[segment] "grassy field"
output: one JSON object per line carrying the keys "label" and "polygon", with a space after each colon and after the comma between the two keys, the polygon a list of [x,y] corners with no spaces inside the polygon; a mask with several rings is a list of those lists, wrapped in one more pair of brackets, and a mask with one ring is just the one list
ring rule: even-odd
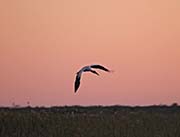
{"label": "grassy field", "polygon": [[25,108],[0,108],[0,137],[180,137],[180,106],[160,106],[138,107],[129,107],[117,106],[105,107],[97,106],[87,107],[73,106],[71,107],[66,107],[36,108],[27,107]]}

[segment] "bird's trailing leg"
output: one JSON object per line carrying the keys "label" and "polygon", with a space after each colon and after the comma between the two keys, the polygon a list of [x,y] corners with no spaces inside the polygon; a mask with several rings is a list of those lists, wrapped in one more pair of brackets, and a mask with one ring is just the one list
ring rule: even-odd
{"label": "bird's trailing leg", "polygon": [[96,71],[92,70],[90,70],[91,72],[99,76],[99,75]]}

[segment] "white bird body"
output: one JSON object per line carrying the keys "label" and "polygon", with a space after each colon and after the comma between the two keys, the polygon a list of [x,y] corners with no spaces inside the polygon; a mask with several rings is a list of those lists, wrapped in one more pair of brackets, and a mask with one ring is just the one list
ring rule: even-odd
{"label": "white bird body", "polygon": [[80,82],[81,76],[83,72],[91,72],[97,75],[99,75],[95,70],[94,72],[93,67],[95,69],[99,69],[103,70],[107,72],[111,72],[111,71],[104,67],[100,65],[89,65],[91,66],[86,66],[80,69],[77,73],[75,83],[75,92],[76,92],[80,85]]}
{"label": "white bird body", "polygon": [[82,77],[81,76],[83,72],[91,71],[91,70],[90,66],[86,66],[84,67],[79,71],[77,72],[78,76],[78,77]]}
{"label": "white bird body", "polygon": [[91,67],[90,66],[87,66],[83,67],[80,71],[84,72],[89,71],[91,71]]}

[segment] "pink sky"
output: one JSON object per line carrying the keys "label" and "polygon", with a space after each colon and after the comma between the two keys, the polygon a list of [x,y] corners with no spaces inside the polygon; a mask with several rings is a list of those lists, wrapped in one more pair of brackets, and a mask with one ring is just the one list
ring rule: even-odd
{"label": "pink sky", "polygon": [[[33,106],[70,105],[111,105],[115,104],[126,105],[143,105],[180,103],[180,1],[176,0],[158,0],[154,1],[150,0],[129,0],[125,1],[113,0],[51,0],[34,0],[30,1],[20,0],[15,1],[1,1],[0,4],[0,99],[0,106],[6,106],[10,105],[14,102],[20,105],[26,105],[28,100]],[[81,67],[93,63],[100,63],[115,71],[112,75],[100,71],[101,78],[90,74],[84,74],[77,94],[74,94],[74,82],[75,74]]]}

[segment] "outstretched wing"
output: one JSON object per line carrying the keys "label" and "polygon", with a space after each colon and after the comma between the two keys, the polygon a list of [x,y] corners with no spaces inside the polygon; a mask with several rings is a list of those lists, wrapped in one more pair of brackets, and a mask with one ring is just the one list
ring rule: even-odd
{"label": "outstretched wing", "polygon": [[91,68],[100,69],[105,71],[110,72],[110,70],[100,65],[91,65]]}
{"label": "outstretched wing", "polygon": [[79,88],[80,84],[81,75],[78,73],[77,73],[75,81],[75,86],[74,84],[75,88],[75,94],[78,88]]}

